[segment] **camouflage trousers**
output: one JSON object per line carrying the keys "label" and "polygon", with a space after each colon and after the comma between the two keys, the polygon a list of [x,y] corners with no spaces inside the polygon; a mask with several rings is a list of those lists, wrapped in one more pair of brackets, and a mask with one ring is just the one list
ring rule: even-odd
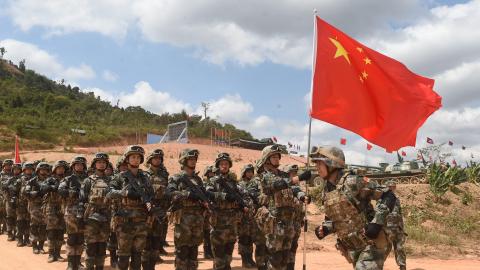
{"label": "camouflage trousers", "polygon": [[265,234],[261,231],[256,222],[253,224],[255,233],[253,234],[254,238],[255,250],[255,260],[257,267],[258,268],[262,267],[266,267],[267,263],[267,252],[266,239]]}
{"label": "camouflage trousers", "polygon": [[368,245],[366,248],[360,251],[356,251],[350,252],[351,256],[353,259],[353,265],[355,270],[382,270],[384,265],[385,257],[385,250],[377,248],[373,245]]}
{"label": "camouflage trousers", "polygon": [[20,202],[17,206],[16,213],[17,218],[16,221],[17,233],[17,237],[20,242],[21,239],[24,243],[28,242],[30,226],[29,227],[30,221],[30,216],[28,212],[27,203],[28,202]]}
{"label": "camouflage trousers", "polygon": [[145,248],[146,244],[146,240],[148,232],[145,222],[126,222],[119,225],[116,231],[117,235],[118,247],[118,256],[131,256],[132,252],[137,253],[141,253]]}
{"label": "camouflage trousers", "polygon": [[241,255],[248,254],[252,254],[253,252],[253,244],[256,231],[255,229],[255,225],[253,217],[243,216],[240,224],[238,227],[238,253]]}
{"label": "camouflage trousers", "polygon": [[266,244],[268,252],[267,269],[286,269],[290,252],[295,234],[293,223],[287,223],[278,221],[274,225],[273,232],[266,235]]}
{"label": "camouflage trousers", "polygon": [[146,239],[146,243],[144,251],[142,253],[142,265],[144,270],[154,269],[155,265],[160,254],[160,250],[163,246],[163,242],[162,237],[164,234],[165,226],[164,228],[165,221],[165,217],[154,219],[152,224],[150,228],[148,228],[148,233]]}
{"label": "camouflage trousers", "polygon": [[11,200],[7,200],[6,205],[6,218],[7,230],[9,233],[13,233],[16,229],[16,218],[17,220],[16,211],[16,203]]}
{"label": "camouflage trousers", "polygon": [[82,255],[84,248],[85,239],[83,233],[72,233],[67,235],[66,249],[68,257],[69,256],[77,256]]}
{"label": "camouflage trousers", "polygon": [[290,264],[295,264],[296,255],[298,247],[298,241],[300,237],[301,233],[301,224],[295,224],[295,231],[291,247],[288,254],[287,263]]}
{"label": "camouflage trousers", "polygon": [[0,234],[7,230],[6,220],[6,211],[5,206],[2,201],[3,201],[3,198],[0,198],[1,201],[0,202]]}
{"label": "camouflage trousers", "polygon": [[49,252],[57,251],[59,252],[63,243],[64,239],[64,233],[63,229],[49,229],[51,230],[47,230],[47,235],[49,250]]}
{"label": "camouflage trousers", "polygon": [[232,256],[238,232],[238,223],[237,213],[230,213],[224,214],[217,214],[215,218],[216,220],[215,222],[211,222],[212,226],[210,233],[210,239],[213,253],[214,257],[214,269],[229,269],[232,260]]}
{"label": "camouflage trousers", "polygon": [[394,250],[395,258],[396,262],[398,266],[406,266],[406,253],[404,245],[405,245],[406,237],[405,233],[402,231],[397,234],[390,236],[389,237],[391,243],[392,244],[388,246],[388,249],[386,253],[385,253],[387,257],[388,255],[392,249],[392,245]]}
{"label": "camouflage trousers", "polygon": [[108,239],[110,231],[110,225],[109,221],[104,222],[100,222],[92,219],[88,219],[85,226],[85,231],[84,233],[85,237],[85,241],[87,244],[90,243],[106,243]]}
{"label": "camouflage trousers", "polygon": [[46,224],[39,224],[35,223],[30,225],[30,234],[32,241],[44,242],[45,241],[47,237],[46,228]]}
{"label": "camouflage trousers", "polygon": [[175,269],[180,270],[194,270],[198,268],[198,246],[202,243],[203,239],[204,225],[205,221],[204,212],[202,209],[198,209],[187,210],[183,209],[175,212],[173,215],[172,219],[175,225],[174,230],[175,256]]}

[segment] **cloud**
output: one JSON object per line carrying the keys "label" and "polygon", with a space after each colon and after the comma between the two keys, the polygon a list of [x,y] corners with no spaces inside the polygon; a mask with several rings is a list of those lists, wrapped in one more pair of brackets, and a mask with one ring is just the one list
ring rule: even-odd
{"label": "cloud", "polygon": [[110,82],[114,82],[117,81],[118,77],[119,76],[115,73],[109,70],[104,70],[102,74],[103,79]]}
{"label": "cloud", "polygon": [[7,51],[4,58],[9,59],[17,63],[26,58],[26,67],[42,74],[58,80],[63,78],[69,82],[80,80],[89,80],[94,79],[96,75],[94,70],[89,66],[83,63],[78,66],[71,66],[67,67],[60,63],[56,56],[51,54],[46,51],[39,48],[33,44],[12,39],[7,39],[3,40],[0,40],[0,46],[5,47]]}

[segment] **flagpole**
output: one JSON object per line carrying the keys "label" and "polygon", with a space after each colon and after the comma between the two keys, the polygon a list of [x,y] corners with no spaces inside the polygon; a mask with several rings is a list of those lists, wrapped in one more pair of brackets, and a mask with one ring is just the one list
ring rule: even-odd
{"label": "flagpole", "polygon": [[[316,54],[316,43],[317,27],[316,20],[317,14],[317,10],[313,9],[314,28],[314,32],[312,41],[312,45],[313,50],[312,55],[312,73],[311,90],[310,88],[311,94],[311,102],[312,104],[313,82],[313,75],[315,70]],[[306,254],[306,236],[308,229],[308,221],[307,214],[308,216],[307,205],[308,200],[305,200],[304,205],[305,214],[304,217],[304,222],[303,245],[303,270],[306,270],[306,261],[307,263]],[[308,171],[310,164],[311,139],[311,128],[312,124],[311,109],[310,105],[309,118],[308,138],[307,149],[307,159],[306,168]],[[305,184],[305,189],[306,197],[309,197],[308,190],[308,181]]]}

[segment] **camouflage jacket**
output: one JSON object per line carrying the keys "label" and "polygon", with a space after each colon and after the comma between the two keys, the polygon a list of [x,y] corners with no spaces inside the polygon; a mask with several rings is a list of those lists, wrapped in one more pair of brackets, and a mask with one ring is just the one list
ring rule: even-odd
{"label": "camouflage jacket", "polygon": [[206,190],[213,192],[214,196],[214,202],[217,208],[220,210],[238,209],[241,206],[236,202],[228,201],[226,198],[228,190],[223,187],[219,182],[220,180],[224,180],[226,185],[228,185],[231,190],[236,192],[240,197],[243,201],[243,205],[248,205],[247,200],[248,195],[243,191],[243,188],[239,187],[237,180],[235,175],[230,173],[226,175],[217,175],[211,178],[209,182],[206,186]]}
{"label": "camouflage jacket", "polygon": [[80,201],[80,196],[82,185],[87,176],[84,172],[81,174],[73,174],[69,176],[64,178],[60,184],[58,189],[60,195],[63,199],[64,206],[68,207],[74,205],[78,204]]}
{"label": "camouflage jacket", "polygon": [[206,190],[201,178],[196,174],[190,176],[183,170],[178,173],[170,177],[167,188],[167,191],[170,195],[172,199],[172,204],[178,204],[178,208],[186,208],[199,209],[202,207],[198,201],[190,199],[189,196],[190,191],[187,186],[183,183],[181,179],[185,179],[190,182],[194,185],[198,186],[201,191],[206,195]]}
{"label": "camouflage jacket", "polygon": [[54,176],[47,178],[40,186],[41,189],[44,194],[44,204],[47,205],[57,206],[61,205],[62,201],[62,199],[59,193],[58,192],[58,188],[60,184],[64,177],[55,175]]}
{"label": "camouflage jacket", "polygon": [[169,208],[170,202],[170,196],[166,191],[168,184],[169,173],[163,165],[156,170],[153,170],[151,166],[146,172],[147,173],[154,192],[153,201],[152,201],[155,207],[160,207],[165,210]]}

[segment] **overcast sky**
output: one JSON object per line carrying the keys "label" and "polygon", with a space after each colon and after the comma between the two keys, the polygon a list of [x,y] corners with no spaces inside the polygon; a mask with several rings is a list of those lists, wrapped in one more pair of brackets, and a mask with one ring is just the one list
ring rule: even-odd
{"label": "overcast sky", "polygon": [[[478,161],[480,153],[480,1],[390,0],[328,0],[318,1],[296,0],[233,0],[229,1],[213,0],[194,1],[178,0],[45,0],[0,0],[0,45],[8,50],[5,57],[15,62],[25,58],[27,67],[58,80],[63,79],[114,103],[119,99],[121,106],[139,105],[155,113],[178,112],[184,109],[191,113],[200,113],[199,103],[206,101],[212,105],[208,115],[222,122],[232,123],[251,132],[257,138],[276,136],[282,143],[290,142],[299,144],[306,150],[308,110],[311,75],[313,19],[312,10],[316,8],[319,16],[371,48],[395,58],[404,63],[415,72],[435,79],[435,89],[443,98],[443,107],[429,118],[418,134],[417,147],[425,146],[426,136],[432,138],[436,143],[454,141],[452,149],[458,163],[469,160],[472,153]],[[397,157],[376,146],[372,151],[366,151],[366,141],[355,134],[319,121],[314,121],[312,140],[314,144],[338,144],[341,137],[347,137],[347,146],[342,146],[347,155],[347,162],[376,164],[383,159],[392,160]],[[414,147],[403,148],[410,158],[416,158]],[[464,151],[460,150],[462,145],[468,148]]]}

